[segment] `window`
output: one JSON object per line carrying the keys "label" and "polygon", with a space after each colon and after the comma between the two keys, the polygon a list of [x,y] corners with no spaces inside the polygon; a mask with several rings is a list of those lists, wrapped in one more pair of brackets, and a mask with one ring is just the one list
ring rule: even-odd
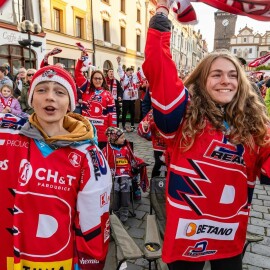
{"label": "window", "polygon": [[137,34],[136,43],[136,51],[139,52],[141,51],[141,36]]}
{"label": "window", "polygon": [[249,52],[251,55],[252,51],[252,48],[249,48]]}
{"label": "window", "polygon": [[56,63],[60,63],[64,65],[64,69],[68,71],[73,75],[74,75],[75,65],[75,60],[66,58],[54,57],[53,59],[53,63],[56,64]]}
{"label": "window", "polygon": [[52,26],[52,30],[63,33],[67,32],[66,31],[66,7],[67,3],[61,0],[51,0],[51,13],[52,23],[51,21]]}
{"label": "window", "polygon": [[141,10],[139,9],[137,9],[137,22],[141,22]]}
{"label": "window", "polygon": [[247,38],[244,38],[243,41],[244,42],[246,43],[247,42]]}
{"label": "window", "polygon": [[56,32],[60,32],[61,30],[61,25],[60,20],[61,22],[60,10],[54,8],[53,10],[54,20],[53,30],[58,31]]}
{"label": "window", "polygon": [[235,55],[237,53],[237,49],[234,49],[233,52]]}
{"label": "window", "polygon": [[109,25],[109,21],[105,20],[103,20],[103,27],[104,41],[110,42],[110,32]]}
{"label": "window", "polygon": [[30,0],[13,0],[13,9],[15,13],[17,23],[18,22],[20,22],[24,20],[28,20],[33,21],[33,12],[32,1]]}
{"label": "window", "polygon": [[31,52],[31,59],[29,56],[29,50],[18,45],[4,45],[0,46],[0,66],[4,63],[9,63],[11,67],[11,73],[12,75],[16,75],[18,73],[18,69],[21,67],[25,67],[26,69],[30,68],[30,61],[31,63],[31,68],[35,68],[37,67],[37,63],[36,54],[32,49]]}
{"label": "window", "polygon": [[120,11],[124,13],[125,13],[125,0],[121,0],[120,7]]}
{"label": "window", "polygon": [[107,73],[109,69],[113,69],[113,67],[112,63],[108,60],[106,60],[103,65],[103,72],[106,77],[107,75]]}
{"label": "window", "polygon": [[75,20],[75,26],[76,24],[75,31],[76,31],[75,34],[76,37],[82,38],[82,19],[78,17],[76,17]]}
{"label": "window", "polygon": [[85,32],[86,24],[86,11],[80,9],[74,6],[72,6],[73,11],[73,15],[74,31],[74,36],[78,38],[85,38],[86,34]]}
{"label": "window", "polygon": [[124,27],[120,27],[120,31],[121,39],[120,44],[122,47],[126,47],[126,29]]}

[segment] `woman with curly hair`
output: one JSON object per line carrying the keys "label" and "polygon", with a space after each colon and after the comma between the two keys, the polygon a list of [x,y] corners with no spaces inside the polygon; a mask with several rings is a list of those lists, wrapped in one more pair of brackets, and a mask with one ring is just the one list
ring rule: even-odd
{"label": "woman with curly hair", "polygon": [[107,83],[102,71],[98,70],[93,71],[89,80],[83,76],[83,63],[88,56],[86,52],[82,52],[82,57],[78,60],[77,65],[75,71],[75,78],[77,85],[82,91],[82,98],[83,104],[82,111],[82,115],[87,117],[93,124],[97,130],[98,142],[99,147],[102,149],[106,146],[107,142],[107,138],[105,134],[106,129],[111,126],[116,128],[117,124],[116,110],[114,98],[109,90]]}
{"label": "woman with curly hair", "polygon": [[247,230],[249,211],[256,179],[260,179],[263,184],[270,184],[270,138],[269,119],[266,114],[264,107],[258,98],[239,63],[238,59],[226,51],[219,51],[211,53],[204,58],[185,81],[185,86],[179,77],[170,52],[171,23],[168,19],[169,1],[165,0],[158,0],[157,12],[150,22],[145,52],[146,58],[143,69],[152,89],[152,103],[154,119],[158,129],[167,141],[169,156],[166,193],[166,210],[167,217],[162,256],[164,261],[168,264],[169,269],[202,270],[206,261],[210,261],[212,270],[242,270],[242,253]]}

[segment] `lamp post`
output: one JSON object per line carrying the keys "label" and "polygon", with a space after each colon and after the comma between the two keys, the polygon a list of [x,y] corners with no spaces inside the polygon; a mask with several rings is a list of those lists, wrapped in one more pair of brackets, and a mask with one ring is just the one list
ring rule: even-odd
{"label": "lamp post", "polygon": [[36,41],[31,40],[31,33],[33,34],[37,34],[41,33],[42,29],[40,25],[37,23],[32,23],[32,22],[28,20],[25,20],[20,23],[18,23],[17,29],[22,33],[27,33],[28,37],[28,39],[24,39],[18,42],[21,46],[26,47],[28,46],[29,54],[29,68],[33,67],[32,66],[31,55],[31,46],[38,47],[42,45],[42,42]]}

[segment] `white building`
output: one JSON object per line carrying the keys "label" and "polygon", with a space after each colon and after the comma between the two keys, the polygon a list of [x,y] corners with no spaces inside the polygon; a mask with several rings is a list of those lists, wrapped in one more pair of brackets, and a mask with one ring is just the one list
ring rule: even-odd
{"label": "white building", "polygon": [[[242,57],[246,60],[247,64],[259,57],[264,55],[270,51],[270,30],[263,34],[258,33],[254,33],[252,28],[246,26],[242,29],[240,29],[238,34],[231,37],[230,42],[230,51],[235,55],[238,57]],[[268,65],[270,65],[270,62],[268,62]]]}

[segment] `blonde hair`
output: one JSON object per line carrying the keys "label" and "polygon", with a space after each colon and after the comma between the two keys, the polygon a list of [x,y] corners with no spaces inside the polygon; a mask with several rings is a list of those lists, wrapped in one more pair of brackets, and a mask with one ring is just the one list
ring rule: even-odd
{"label": "blonde hair", "polygon": [[[223,122],[225,120],[231,128],[229,138],[230,142],[236,144],[244,144],[254,149],[255,145],[263,146],[269,142],[269,134],[267,134],[269,125],[269,119],[266,113],[265,106],[261,103],[238,60],[235,56],[226,51],[217,51],[208,55],[199,63],[195,69],[185,81],[186,88],[187,87],[191,97],[185,116],[182,132],[181,146],[186,150],[190,149],[194,142],[197,135],[202,133],[208,120],[214,128],[225,132],[226,128]],[[225,106],[225,119],[223,114],[206,90],[206,85],[212,62],[219,58],[223,58],[232,62],[236,69],[238,76],[238,91],[230,103]]]}
{"label": "blonde hair", "polygon": [[1,94],[3,89],[5,87],[11,90],[11,96],[13,96],[14,92],[13,87],[7,84],[6,84],[2,85],[2,87],[0,89]]}

